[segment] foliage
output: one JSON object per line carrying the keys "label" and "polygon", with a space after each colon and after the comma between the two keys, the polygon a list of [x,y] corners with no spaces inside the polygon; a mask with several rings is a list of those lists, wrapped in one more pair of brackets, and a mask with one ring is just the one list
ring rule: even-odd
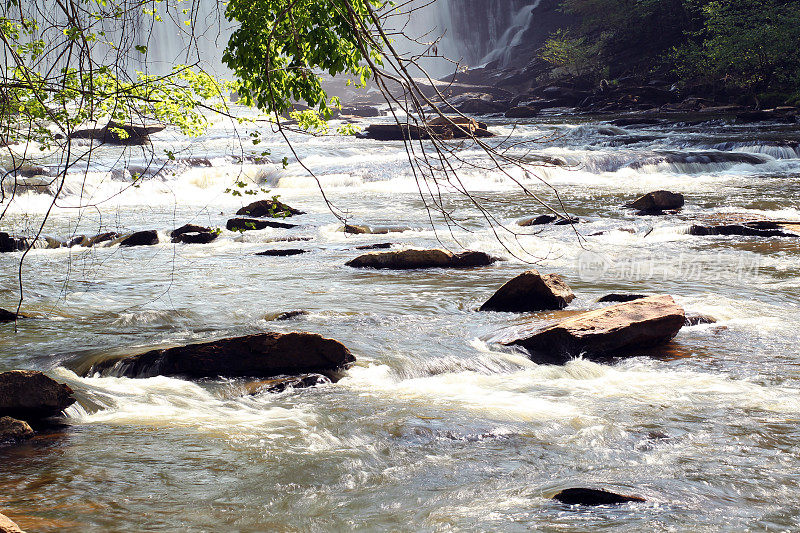
{"label": "foliage", "polygon": [[569,73],[579,77],[593,72],[596,65],[596,58],[599,51],[598,46],[590,44],[587,36],[573,37],[571,31],[559,29],[545,42],[541,56],[546,61],[554,66],[563,68]]}

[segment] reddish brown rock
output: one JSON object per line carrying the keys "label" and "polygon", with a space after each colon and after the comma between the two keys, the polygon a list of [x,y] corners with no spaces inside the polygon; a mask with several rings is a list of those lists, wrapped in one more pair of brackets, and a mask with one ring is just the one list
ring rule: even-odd
{"label": "reddish brown rock", "polygon": [[0,513],[0,533],[24,533],[24,531],[14,522],[4,515]]}
{"label": "reddish brown rock", "polygon": [[564,364],[574,357],[581,355],[589,359],[603,359],[609,356],[619,355],[623,350],[635,350],[665,343],[672,339],[685,323],[685,312],[668,294],[648,297],[579,314],[554,323],[530,325],[512,329],[500,334],[494,340],[508,346],[519,346],[526,349],[533,361],[543,364]]}
{"label": "reddish brown rock", "polygon": [[496,259],[484,252],[468,251],[457,254],[444,250],[439,249],[423,250],[408,249],[399,251],[379,252],[364,254],[346,263],[349,267],[361,268],[390,269],[400,270],[409,269],[444,268],[467,268],[492,264]]}
{"label": "reddish brown rock", "polygon": [[266,333],[156,350],[125,358],[111,359],[94,365],[87,374],[112,371],[116,375],[138,378],[158,376],[178,376],[190,378],[241,377],[270,377],[314,373],[323,374],[333,379],[337,373],[351,366],[356,359],[347,348],[336,340],[324,338],[318,334],[296,333]]}
{"label": "reddish brown rock", "polygon": [[32,438],[34,435],[34,431],[28,423],[8,416],[0,417],[0,444],[7,443],[17,443]]}
{"label": "reddish brown rock", "polygon": [[41,419],[60,414],[66,408],[74,403],[73,392],[69,386],[59,383],[38,371],[14,370],[0,374],[0,416],[8,416],[28,421]]}
{"label": "reddish brown rock", "polygon": [[536,270],[529,270],[507,282],[485,303],[480,307],[480,311],[497,311],[520,312],[563,309],[576,297],[568,285],[557,274],[547,274],[543,276]]}
{"label": "reddish brown rock", "polygon": [[626,207],[639,210],[641,214],[657,214],[665,210],[670,210],[679,209],[684,206],[685,200],[682,194],[663,190],[659,190],[648,193],[629,204]]}

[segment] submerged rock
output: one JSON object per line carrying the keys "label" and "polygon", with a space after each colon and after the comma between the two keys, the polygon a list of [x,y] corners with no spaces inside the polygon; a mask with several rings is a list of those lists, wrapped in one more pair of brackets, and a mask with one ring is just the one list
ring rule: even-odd
{"label": "submerged rock", "polygon": [[572,358],[581,355],[589,359],[601,360],[610,356],[619,355],[621,351],[650,347],[665,343],[672,339],[685,323],[685,311],[668,295],[659,295],[613,305],[597,310],[585,312],[560,321],[513,328],[494,339],[507,346],[519,346],[527,350],[532,361],[543,364],[564,364]]}
{"label": "submerged rock", "polygon": [[617,302],[628,302],[637,300],[642,299],[647,297],[646,295],[638,294],[629,294],[613,293],[604,296],[597,300],[598,303]]}
{"label": "submerged rock", "polygon": [[296,310],[292,311],[284,312],[266,316],[265,319],[269,321],[269,320],[280,321],[285,321],[293,319],[301,316],[305,316],[309,314],[309,312],[304,310]]}
{"label": "submerged rock", "polygon": [[496,311],[519,312],[536,311],[554,309],[561,309],[567,306],[575,297],[568,285],[557,274],[547,274],[543,276],[536,270],[529,270],[507,282],[485,303],[480,307],[479,311]]}
{"label": "submerged rock", "polygon": [[137,378],[143,378],[161,375],[192,378],[239,377],[265,377],[317,373],[336,379],[339,372],[349,368],[356,359],[345,346],[336,340],[325,338],[317,334],[292,332],[287,334],[275,333],[266,333],[156,350],[133,356],[108,360],[94,365],[87,375],[113,370],[115,375]]}
{"label": "submerged rock", "polygon": [[610,505],[617,505],[632,502],[646,502],[644,498],[619,494],[603,490],[584,488],[570,488],[562,491],[553,496],[553,499],[568,505],[585,505],[589,506]]}
{"label": "submerged rock", "polygon": [[260,218],[268,217],[279,218],[305,214],[305,212],[301,211],[276,200],[259,200],[239,209],[236,213],[237,215]]}
{"label": "submerged rock", "polygon": [[252,395],[266,392],[269,393],[278,393],[283,392],[289,388],[295,389],[308,388],[331,383],[330,379],[320,374],[304,374],[306,375],[285,377],[248,383],[246,387],[248,393]]}
{"label": "submerged rock", "polygon": [[15,443],[30,439],[34,436],[34,431],[28,423],[8,416],[0,417],[0,444],[9,443]]}
{"label": "submerged rock", "polygon": [[347,224],[339,228],[339,231],[350,234],[371,234],[382,235],[392,233],[400,233],[411,230],[411,228],[404,226],[375,226],[373,227],[365,225],[353,225]]}
{"label": "submerged rock", "polygon": [[346,265],[356,268],[394,269],[459,268],[465,268],[490,265],[497,260],[488,254],[476,251],[468,251],[457,254],[444,250],[439,249],[423,250],[408,249],[399,251],[385,252],[375,252],[362,255],[346,263]]}
{"label": "submerged rock", "polygon": [[227,221],[226,228],[230,231],[237,231],[262,230],[267,228],[288,229],[296,228],[298,226],[294,224],[276,222],[267,220],[258,219],[234,218]]}
{"label": "submerged rock", "polygon": [[0,416],[8,416],[28,421],[41,419],[57,415],[75,402],[72,389],[67,385],[59,383],[38,371],[14,370],[0,374]]}
{"label": "submerged rock", "polygon": [[699,236],[713,236],[717,235],[728,236],[734,235],[741,236],[776,237],[796,237],[800,236],[796,233],[787,232],[782,229],[780,224],[767,221],[759,221],[757,222],[746,222],[742,224],[728,224],[708,226],[696,225],[692,225],[688,230],[688,235]]}
{"label": "submerged rock", "polygon": [[4,515],[0,513],[0,533],[24,533],[24,531],[14,522]]}
{"label": "submerged rock", "polygon": [[638,210],[640,214],[660,214],[665,210],[673,210],[683,208],[685,201],[683,194],[662,190],[658,190],[649,193],[626,205],[627,207]]}
{"label": "submerged rock", "polygon": [[125,247],[144,246],[151,246],[159,243],[158,233],[154,230],[144,231],[136,232],[124,238],[119,242],[119,246]]}
{"label": "submerged rock", "polygon": [[717,320],[711,316],[699,314],[695,314],[691,315],[686,315],[684,326],[693,326],[709,324],[713,324],[717,322]]}
{"label": "submerged rock", "polygon": [[559,216],[547,214],[520,219],[517,223],[519,226],[526,227],[549,224],[558,225],[569,225],[579,223],[579,219],[575,217],[567,218]]}

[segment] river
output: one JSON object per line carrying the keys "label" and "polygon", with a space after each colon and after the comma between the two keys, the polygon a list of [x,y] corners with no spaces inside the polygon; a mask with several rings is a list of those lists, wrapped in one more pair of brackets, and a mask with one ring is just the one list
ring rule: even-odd
{"label": "river", "polygon": [[[38,368],[75,389],[79,402],[67,409],[65,428],[19,446],[0,449],[0,508],[29,531],[590,531],[788,531],[800,528],[800,500],[798,496],[800,383],[797,347],[800,336],[800,248],[796,239],[687,235],[688,225],[714,213],[742,213],[764,218],[800,220],[800,137],[796,127],[712,123],[619,128],[597,119],[555,114],[513,126],[505,119],[489,119],[495,142],[540,141],[511,148],[513,153],[561,158],[568,166],[532,167],[513,175],[551,202],[555,199],[537,175],[556,188],[568,212],[582,219],[578,225],[519,228],[515,221],[544,211],[501,173],[463,168],[463,180],[501,222],[523,234],[515,239],[500,231],[509,252],[461,194],[443,189],[442,196],[463,229],[430,222],[400,143],[341,137],[290,136],[306,164],[316,172],[329,199],[357,224],[407,226],[411,230],[383,235],[345,235],[322,199],[316,184],[293,158],[281,138],[266,131],[259,147],[246,144],[228,123],[220,122],[199,139],[187,140],[169,129],[153,137],[154,156],[165,161],[163,150],[208,159],[212,167],[175,166],[132,187],[125,166],[137,172],[150,154],[110,147],[98,150],[86,181],[77,169],[44,232],[52,236],[158,228],[162,243],[155,246],[35,249],[25,258],[23,311],[42,317],[0,327],[0,370]],[[532,266],[562,275],[578,296],[567,309],[598,309],[597,298],[612,292],[670,293],[687,311],[713,316],[717,323],[684,328],[659,357],[635,357],[607,365],[577,359],[564,366],[541,366],[486,341],[499,329],[552,315],[475,312],[502,283]],[[339,383],[275,394],[246,395],[243,381],[79,377],[72,368],[103,353],[136,353],[155,345],[184,343],[265,331],[311,331],[337,339],[350,348],[359,361]],[[224,193],[239,178],[308,213],[290,219],[299,229],[226,232],[209,245],[170,244],[167,232],[189,222],[219,227],[253,197]],[[385,242],[401,247],[463,247],[491,252],[507,260],[476,269],[384,272],[348,268],[356,246]],[[569,508],[548,498],[571,486],[592,486],[643,496],[647,503],[593,509]],[[678,215],[638,217],[622,205],[656,188],[684,193],[687,204]],[[52,199],[47,193],[20,195],[3,223],[4,229],[32,229]],[[16,306],[18,253],[0,255],[0,308]],[[307,254],[284,258],[253,255],[268,248],[303,248]],[[466,143],[459,154],[471,162],[487,161],[481,151]],[[273,321],[274,314],[299,308],[310,313],[288,321]],[[271,149],[267,162],[236,163],[235,157],[254,156]]]}

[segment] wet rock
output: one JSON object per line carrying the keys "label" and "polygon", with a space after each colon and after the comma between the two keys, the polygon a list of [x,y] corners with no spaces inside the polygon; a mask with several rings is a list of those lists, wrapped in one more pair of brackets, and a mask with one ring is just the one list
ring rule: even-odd
{"label": "wet rock", "polygon": [[748,222],[743,224],[728,224],[708,226],[692,225],[688,230],[688,235],[699,236],[717,236],[715,235],[729,236],[733,235],[740,236],[775,237],[796,237],[800,236],[796,233],[792,233],[779,229],[778,223],[771,227],[769,223],[766,224],[757,222]]}
{"label": "wet rock", "polygon": [[567,218],[559,216],[547,214],[525,218],[518,221],[517,223],[519,226],[526,227],[549,224],[558,225],[569,225],[581,222],[578,218],[574,217]]}
{"label": "wet rock", "polygon": [[12,252],[25,250],[28,246],[27,239],[18,237],[13,237],[4,232],[0,232],[0,253]]}
{"label": "wet rock", "polygon": [[539,115],[539,109],[529,106],[518,106],[507,110],[505,113],[505,118],[530,118],[535,117]]}
{"label": "wet rock", "polygon": [[611,505],[617,505],[632,502],[646,502],[644,498],[619,494],[603,490],[584,488],[570,488],[562,491],[553,496],[553,499],[568,505],[584,505],[588,506]]}
{"label": "wet rock", "polygon": [[294,224],[276,222],[267,220],[258,219],[234,218],[227,221],[226,228],[230,231],[238,231],[242,232],[252,230],[262,230],[267,228],[288,229],[296,228],[298,226]]}
{"label": "wet rock", "polygon": [[298,255],[303,254],[308,252],[308,250],[296,249],[273,249],[254,254],[258,256],[279,257],[285,257]]}
{"label": "wet rock", "polygon": [[34,431],[28,423],[8,416],[0,417],[0,444],[9,443],[15,443],[30,439],[34,436]]}
{"label": "wet rock", "polygon": [[339,230],[349,234],[373,234],[380,235],[392,233],[400,233],[411,230],[411,228],[404,226],[376,226],[372,227],[365,225],[353,225],[347,224],[339,228]]}
{"label": "wet rock", "polygon": [[212,232],[211,228],[197,225],[193,224],[186,224],[174,230],[170,233],[170,237],[173,239],[187,233],[197,233]]}
{"label": "wet rock", "polygon": [[688,327],[693,326],[709,324],[713,324],[717,322],[717,320],[711,316],[699,314],[694,314],[692,315],[686,315],[684,325]]}
{"label": "wet rock", "polygon": [[370,106],[356,106],[354,107],[342,107],[339,114],[343,115],[352,116],[364,118],[377,117],[383,114],[380,110],[374,107]]}
{"label": "wet rock", "polygon": [[125,247],[144,246],[151,246],[159,243],[158,233],[154,230],[144,231],[136,232],[124,238],[119,242],[119,246]]}
{"label": "wet rock", "polygon": [[81,243],[82,246],[89,247],[94,246],[98,244],[115,240],[119,238],[119,234],[115,232],[105,232],[89,238],[87,241]]}
{"label": "wet rock", "polygon": [[4,515],[0,513],[0,533],[24,533],[24,531],[14,522]]}
{"label": "wet rock", "polygon": [[365,129],[358,137],[383,141],[417,140],[424,139],[429,139],[433,136],[440,139],[452,139],[454,135],[453,129],[447,126],[441,125],[430,125],[423,127],[411,124],[372,124]]}
{"label": "wet rock", "polygon": [[249,383],[246,387],[249,394],[253,395],[261,393],[279,393],[283,392],[289,388],[295,389],[308,388],[331,383],[331,380],[320,374],[306,374],[306,375],[277,378],[275,379],[265,380]]}
{"label": "wet rock", "polygon": [[37,420],[60,414],[63,410],[74,403],[73,392],[69,386],[59,383],[40,372],[34,371],[14,370],[0,374],[0,416],[8,416],[28,421]]}
{"label": "wet rock", "polygon": [[620,127],[643,126],[660,125],[664,123],[664,120],[656,118],[636,117],[631,117],[625,118],[616,119],[610,122],[610,124]]}
{"label": "wet rock", "polygon": [[389,249],[392,247],[392,243],[378,243],[374,244],[358,246],[354,249],[365,251],[369,250],[384,249]]}
{"label": "wet rock", "polygon": [[276,200],[261,200],[252,203],[240,209],[236,213],[237,215],[260,218],[270,217],[275,218],[280,218],[297,215],[305,214],[305,212],[301,211]]}
{"label": "wet rock", "polygon": [[658,190],[649,193],[626,205],[626,207],[639,210],[639,214],[660,214],[665,210],[681,209],[684,205],[685,201],[683,194],[662,190]]}
{"label": "wet rock", "polygon": [[355,359],[348,349],[338,341],[315,334],[314,333],[266,333],[150,351],[142,354],[118,359],[111,359],[94,365],[88,374],[111,371],[116,375],[138,378],[158,376],[178,376],[196,379],[222,377],[259,377],[268,378],[277,376],[318,373],[335,380],[340,372],[350,367]]}
{"label": "wet rock", "polygon": [[219,233],[212,231],[206,231],[204,232],[190,232],[182,233],[176,236],[172,237],[171,241],[172,243],[195,244],[208,244],[218,239]]}
{"label": "wet rock", "polygon": [[455,107],[461,112],[469,114],[482,115],[497,113],[505,113],[509,108],[509,104],[505,101],[497,102],[480,98],[467,98]]}
{"label": "wet rock", "polygon": [[600,360],[616,355],[624,355],[623,351],[655,346],[665,343],[672,339],[684,325],[685,317],[683,309],[668,295],[659,295],[613,305],[598,310],[581,313],[560,321],[511,328],[493,340],[507,346],[519,346],[526,349],[532,361],[542,364],[564,364],[574,357],[581,355],[589,359]]}
{"label": "wet rock", "polygon": [[442,249],[420,250],[408,249],[399,251],[385,252],[375,252],[362,255],[346,263],[346,265],[356,268],[394,269],[398,270],[409,269],[444,268],[465,268],[490,265],[497,260],[484,252],[468,251],[457,254]]}
{"label": "wet rock", "polygon": [[603,303],[614,302],[618,303],[623,302],[630,302],[648,297],[646,295],[638,294],[632,294],[612,293],[607,295],[606,295],[597,300],[598,303]]}
{"label": "wet rock", "polygon": [[[71,139],[89,139],[98,141],[105,144],[126,145],[146,145],[149,141],[149,136],[165,129],[165,125],[123,125],[111,121],[105,127],[98,129],[89,129],[77,130],[68,136]],[[125,132],[124,136],[114,130],[121,130]]]}
{"label": "wet rock", "polygon": [[21,316],[14,312],[8,311],[4,309],[0,308],[0,323],[7,322],[11,322],[16,321],[18,317],[21,318]]}
{"label": "wet rock", "polygon": [[559,275],[553,274],[547,274],[543,276],[536,270],[529,270],[507,282],[485,303],[480,307],[479,311],[492,311],[523,312],[556,309],[564,309],[575,297],[572,291]]}
{"label": "wet rock", "polygon": [[293,319],[301,316],[305,316],[309,314],[309,312],[304,310],[295,310],[293,311],[285,312],[277,314],[271,317],[270,316],[264,317],[268,320],[281,321],[285,321]]}

